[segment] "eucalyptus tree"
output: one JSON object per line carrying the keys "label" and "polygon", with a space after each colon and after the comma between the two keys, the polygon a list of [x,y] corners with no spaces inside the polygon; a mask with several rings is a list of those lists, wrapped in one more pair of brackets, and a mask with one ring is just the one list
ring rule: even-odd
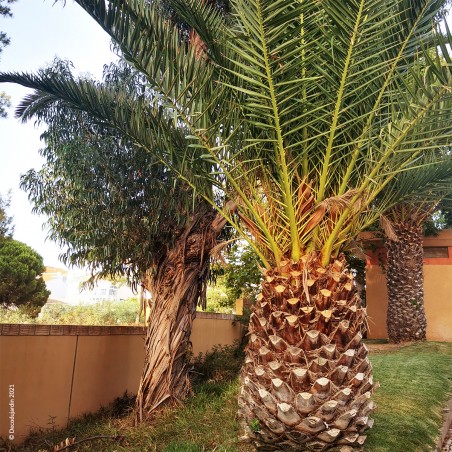
{"label": "eucalyptus tree", "polygon": [[[362,335],[365,330],[365,315],[342,253],[357,235],[398,201],[383,191],[397,175],[414,167],[417,159],[449,144],[451,137],[451,76],[448,43],[452,43],[451,35],[442,36],[433,22],[444,2],[432,0],[277,1],[235,0],[230,2],[230,14],[225,16],[201,2],[176,0],[168,2],[197,34],[195,45],[180,46],[179,31],[161,16],[158,4],[144,0],[80,0],[76,1],[111,35],[130,64],[140,71],[159,98],[159,106],[123,96],[84,81],[70,82],[28,74],[1,74],[0,80],[19,83],[37,90],[18,109],[25,119],[46,104],[61,99],[90,113],[154,154],[216,208],[250,243],[261,260],[264,278],[260,295],[250,321],[250,339],[242,372],[239,402],[245,437],[261,450],[325,449],[342,444],[361,447],[372,421],[369,417],[375,407],[369,396],[375,387]],[[176,123],[188,146],[178,148],[170,139],[170,125]],[[212,184],[230,200],[222,209],[213,200]],[[164,139],[165,149],[154,146]]]}
{"label": "eucalyptus tree", "polygon": [[[137,417],[141,419],[165,401],[182,400],[191,388],[188,377],[191,329],[198,301],[205,306],[205,291],[209,276],[209,254],[224,224],[223,219],[215,219],[215,212],[185,183],[177,178],[150,153],[137,146],[119,131],[97,121],[95,117],[61,102],[57,102],[42,107],[34,116],[48,127],[42,136],[46,146],[40,152],[47,162],[39,171],[31,170],[21,178],[21,187],[27,191],[35,211],[48,217],[49,236],[67,250],[61,257],[66,265],[83,267],[91,269],[91,285],[99,278],[126,276],[133,286],[141,285],[152,294],[147,325],[145,363],[137,400]],[[139,75],[126,65],[120,63],[105,68],[102,86],[120,90],[131,98],[142,96],[151,97]],[[56,61],[43,74],[64,77],[66,82],[73,79],[69,62]],[[177,139],[176,128],[173,139]]]}

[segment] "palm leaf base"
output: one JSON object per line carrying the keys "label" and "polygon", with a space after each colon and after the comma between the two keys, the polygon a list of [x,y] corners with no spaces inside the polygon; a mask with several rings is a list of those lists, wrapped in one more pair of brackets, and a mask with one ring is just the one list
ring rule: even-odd
{"label": "palm leaf base", "polygon": [[321,450],[352,447],[361,448],[366,438],[364,432],[373,425],[373,420],[369,417],[376,405],[370,399],[374,387],[367,347],[362,341],[366,323],[366,315],[353,283],[353,276],[346,268],[345,258],[341,256],[326,267],[322,267],[320,258],[315,252],[296,263],[284,262],[280,269],[265,272],[261,295],[250,319],[249,338],[244,366],[241,375],[241,389],[239,397],[239,412],[243,420],[244,440],[253,443],[257,450]]}

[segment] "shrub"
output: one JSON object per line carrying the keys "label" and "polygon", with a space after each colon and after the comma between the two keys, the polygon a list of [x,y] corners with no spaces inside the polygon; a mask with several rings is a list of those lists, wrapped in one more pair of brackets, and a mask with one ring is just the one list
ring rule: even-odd
{"label": "shrub", "polygon": [[229,292],[225,285],[225,276],[218,276],[215,282],[207,287],[207,303],[206,307],[205,312],[222,313],[226,313],[230,314],[234,312],[235,304],[235,300],[231,297]]}
{"label": "shrub", "polygon": [[30,313],[30,308],[26,305],[18,307],[0,308],[0,323],[32,323],[58,325],[127,325],[134,324],[139,310],[139,302],[136,298],[131,298],[126,300],[118,302],[107,301],[97,304],[87,306],[79,305],[74,306],[62,304],[48,304],[43,307],[39,316],[35,319]]}
{"label": "shrub", "polygon": [[135,322],[139,307],[139,302],[136,298],[131,298],[126,300],[118,302],[107,301],[89,306],[83,305],[79,305],[73,306],[56,304],[46,305],[43,309],[39,319],[39,323],[50,324],[66,324],[89,325],[103,325],[134,324]]}
{"label": "shrub", "polygon": [[0,308],[0,323],[25,324],[33,324],[38,323],[38,319],[34,317],[30,316],[28,306],[21,306],[17,307],[15,306],[11,307],[5,306]]}
{"label": "shrub", "polygon": [[193,361],[192,375],[194,383],[199,383],[204,381],[215,382],[222,382],[234,380],[237,376],[242,365],[244,356],[243,349],[237,340],[233,345],[218,345],[213,347],[212,350],[203,354],[201,352]]}

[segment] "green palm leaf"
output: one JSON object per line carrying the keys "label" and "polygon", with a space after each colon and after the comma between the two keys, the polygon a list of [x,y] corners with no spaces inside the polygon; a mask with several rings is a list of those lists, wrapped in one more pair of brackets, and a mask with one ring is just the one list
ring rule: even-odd
{"label": "green palm leaf", "polygon": [[[191,46],[182,41],[177,27],[163,17],[158,2],[81,0],[79,4],[106,30],[119,46],[128,61],[144,75],[155,95],[155,105],[146,105],[119,93],[110,93],[85,81],[66,82],[18,74],[2,75],[0,81],[14,81],[40,90],[25,101],[18,113],[28,119],[45,104],[60,98],[93,112],[101,120],[119,129],[138,145],[156,154],[181,177],[211,200],[212,191],[207,186],[215,185],[239,206],[241,222],[257,240],[254,245],[266,265],[278,264],[286,256],[296,260],[312,249],[321,250],[324,264],[338,254],[378,212],[374,211],[377,198],[379,211],[389,207],[395,197],[383,193],[400,171],[414,169],[419,158],[425,159],[449,143],[451,134],[451,74],[447,51],[452,39],[449,33],[440,33],[433,24],[444,1],[401,1],[365,0],[344,2],[237,0],[231,2],[231,13],[225,16],[202,2],[174,0],[167,2],[193,29]],[[307,185],[311,193],[310,203],[301,195]],[[225,213],[230,221],[239,226],[230,215]]]}

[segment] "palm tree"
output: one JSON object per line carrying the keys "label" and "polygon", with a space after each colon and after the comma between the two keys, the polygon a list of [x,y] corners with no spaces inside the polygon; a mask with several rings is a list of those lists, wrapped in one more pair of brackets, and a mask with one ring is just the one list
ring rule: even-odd
{"label": "palm tree", "polygon": [[386,265],[386,284],[388,291],[388,304],[387,319],[388,337],[391,342],[422,341],[427,338],[427,320],[425,315],[424,298],[424,252],[422,244],[422,240],[424,233],[424,224],[436,209],[440,200],[451,190],[445,186],[451,183],[449,181],[439,190],[433,190],[397,204],[386,212],[382,219],[383,229],[385,233],[385,244],[387,252]]}
{"label": "palm tree", "polygon": [[388,295],[387,327],[389,340],[396,343],[404,341],[418,341],[426,339],[427,320],[425,315],[423,281],[423,253],[422,240],[423,224],[426,219],[434,210],[435,204],[422,206],[402,203],[391,209],[388,213],[391,223],[391,233],[386,238],[385,242],[387,251],[386,276]]}
{"label": "palm tree", "polygon": [[423,277],[423,247],[422,240],[425,221],[430,218],[440,202],[450,191],[452,169],[450,151],[445,150],[440,158],[441,163],[430,162],[407,173],[400,175],[392,181],[387,188],[395,198],[399,197],[399,189],[405,190],[411,185],[413,193],[416,187],[423,187],[404,201],[397,203],[381,216],[380,223],[385,234],[385,243],[387,251],[386,268],[386,278],[388,294],[387,326],[389,340],[394,343],[405,341],[421,341],[426,339],[427,320],[425,315]]}
{"label": "palm tree", "polygon": [[[396,176],[415,167],[417,160],[449,144],[451,136],[451,75],[447,44],[452,42],[451,34],[441,35],[433,23],[444,1],[415,1],[351,0],[346,2],[306,0],[236,0],[230,3],[231,13],[225,17],[207,5],[177,0],[167,2],[197,34],[196,45],[181,46],[178,30],[161,17],[158,4],[142,0],[80,0],[76,1],[111,35],[129,62],[142,73],[159,100],[151,105],[82,81],[69,82],[25,74],[1,74],[0,80],[18,83],[38,90],[18,110],[25,118],[45,103],[61,99],[92,114],[159,158],[217,209],[247,239],[262,261],[264,279],[261,294],[250,320],[250,339],[241,378],[239,405],[246,439],[262,450],[326,449],[337,444],[362,446],[374,406],[369,397],[375,386],[362,337],[367,320],[342,253],[357,235],[397,202],[385,189]],[[176,146],[170,132],[176,123],[189,146]],[[231,201],[223,208],[217,207],[213,194],[220,192]]]}

